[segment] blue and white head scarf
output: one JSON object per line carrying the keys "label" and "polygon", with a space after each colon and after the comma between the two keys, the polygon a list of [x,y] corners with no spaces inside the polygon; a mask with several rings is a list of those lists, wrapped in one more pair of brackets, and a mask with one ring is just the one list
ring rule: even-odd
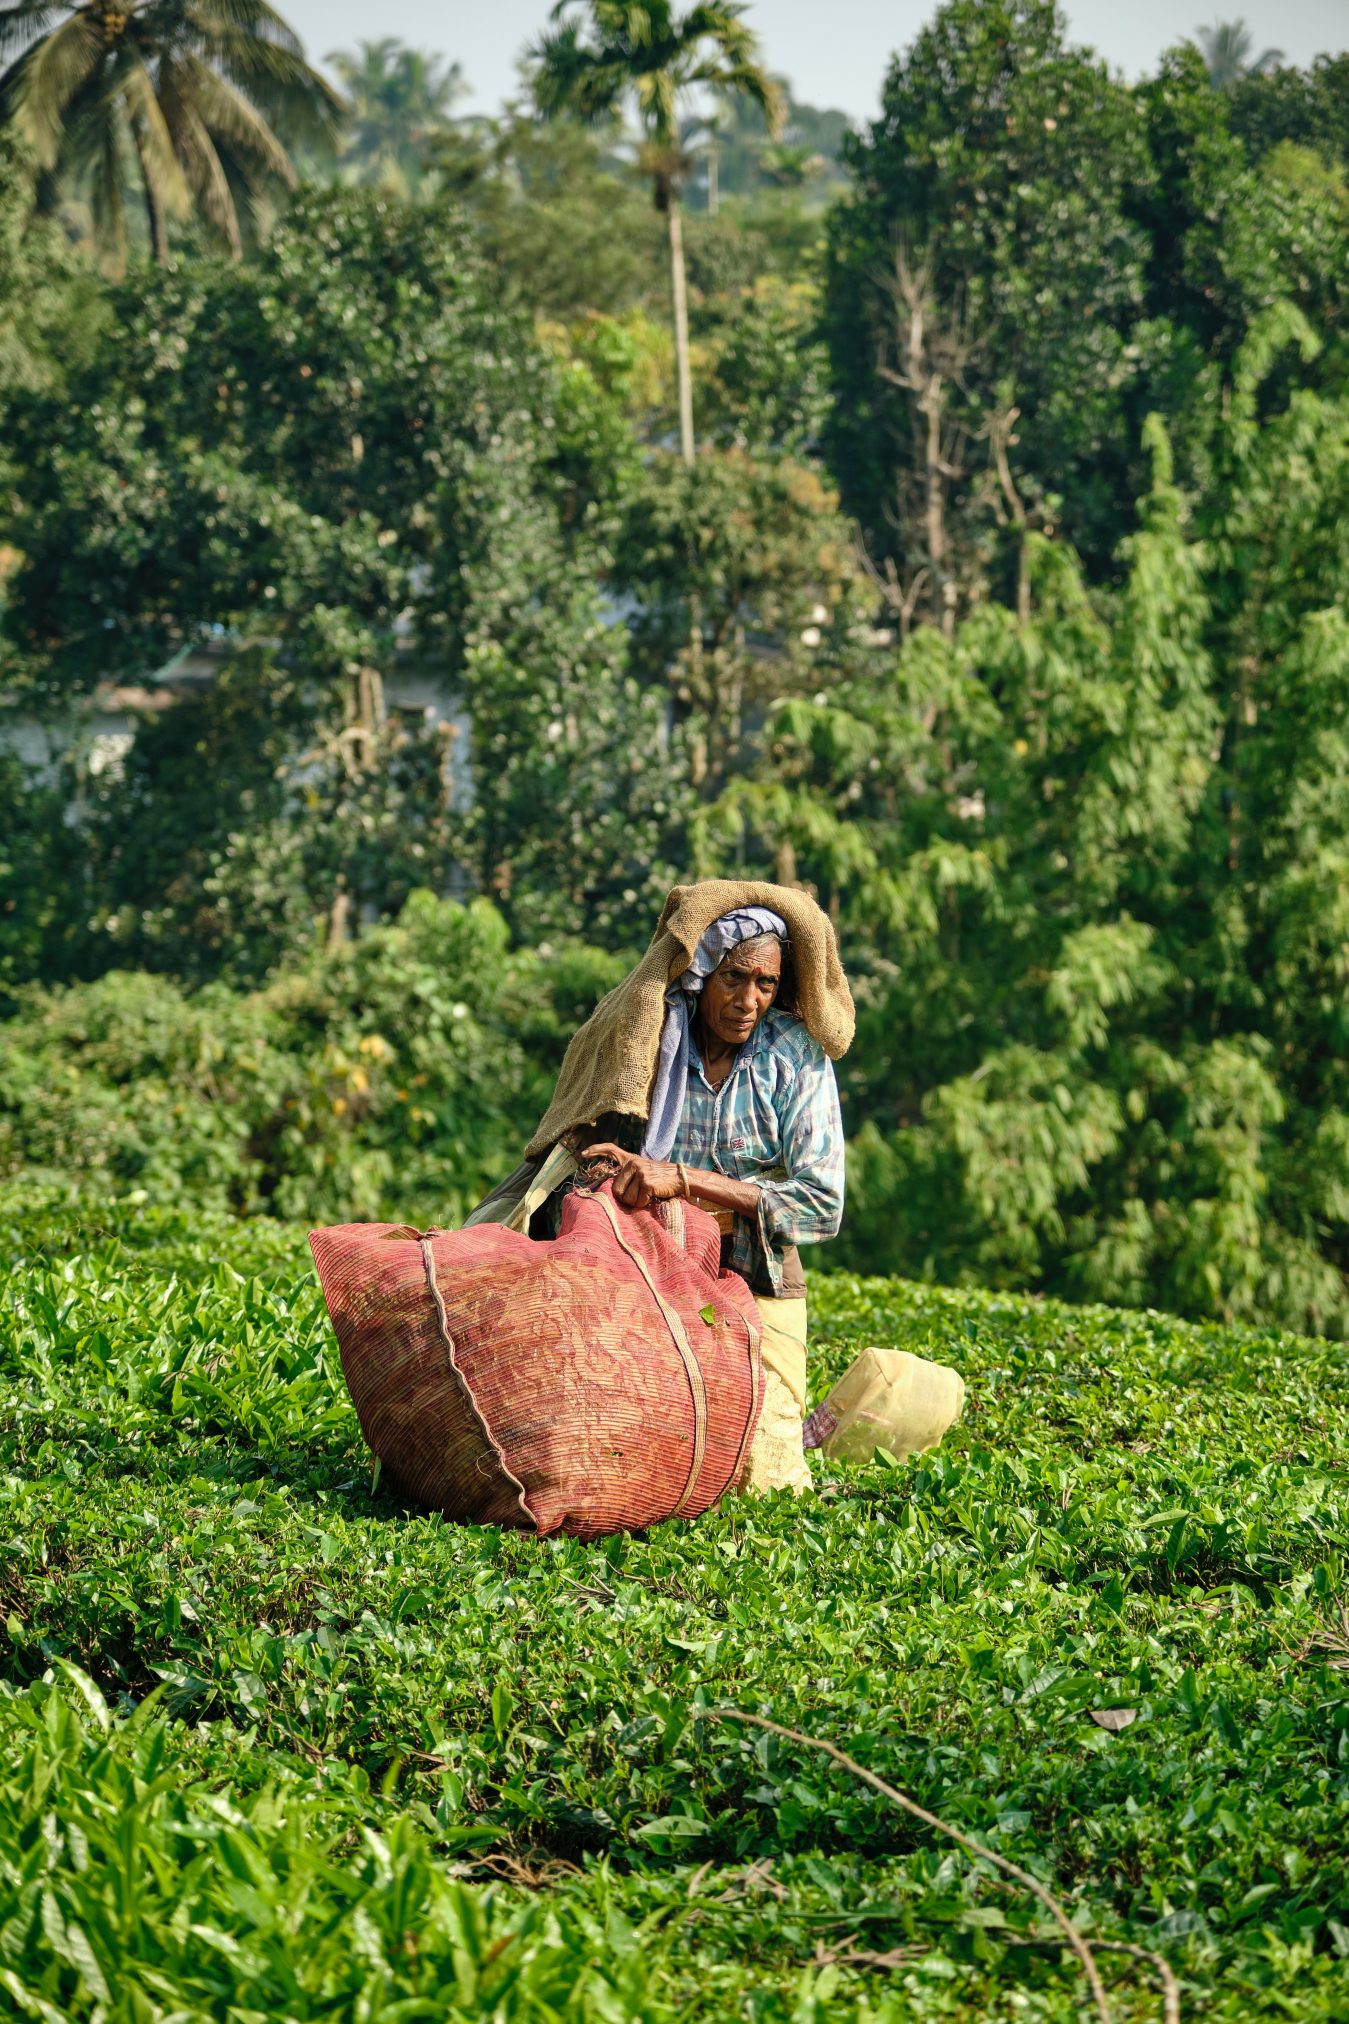
{"label": "blue and white head scarf", "polygon": [[690,1063],[692,1016],[698,994],[727,954],[743,942],[772,934],[786,942],[789,930],[783,918],[765,907],[749,906],[732,910],[717,919],[701,938],[690,965],[666,994],[666,1009],[642,1154],[648,1158],[664,1160],[669,1157],[684,1107]]}

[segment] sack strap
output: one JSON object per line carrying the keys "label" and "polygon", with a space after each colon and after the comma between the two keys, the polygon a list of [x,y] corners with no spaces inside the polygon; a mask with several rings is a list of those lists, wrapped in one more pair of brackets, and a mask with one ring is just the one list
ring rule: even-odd
{"label": "sack strap", "polygon": [[704,1379],[678,1312],[657,1287],[645,1260],[622,1232],[616,1210],[608,1193],[603,1191],[594,1198],[602,1205],[620,1247],[634,1263],[657,1303],[685,1369],[693,1404],[695,1430],[691,1465],[685,1485],[670,1515],[676,1517],[682,1514],[693,1493],[705,1457],[707,1424],[707,1403]]}

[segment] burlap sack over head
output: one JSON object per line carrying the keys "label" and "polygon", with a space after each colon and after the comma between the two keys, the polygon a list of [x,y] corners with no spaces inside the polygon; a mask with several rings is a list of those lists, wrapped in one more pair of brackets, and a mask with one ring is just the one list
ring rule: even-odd
{"label": "burlap sack over head", "polygon": [[770,908],[786,921],[791,939],[800,1018],[831,1060],[843,1056],[855,1035],[855,1012],[830,919],[813,899],[801,890],[758,881],[711,880],[675,887],[667,899],[655,934],[641,963],[602,1000],[568,1047],[550,1106],[525,1150],[528,1158],[544,1153],[566,1135],[610,1112],[646,1119],[665,1012],[665,992],[687,967],[704,933],[720,916],[736,908],[754,905]]}

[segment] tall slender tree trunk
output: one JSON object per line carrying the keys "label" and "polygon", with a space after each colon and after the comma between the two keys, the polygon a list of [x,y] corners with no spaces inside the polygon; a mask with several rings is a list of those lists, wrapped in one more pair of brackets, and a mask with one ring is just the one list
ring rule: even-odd
{"label": "tall slender tree trunk", "polygon": [[170,257],[165,214],[148,183],[146,189],[147,214],[154,260],[158,265],[167,266]]}
{"label": "tall slender tree trunk", "polygon": [[686,282],[682,238],[682,222],[677,194],[672,190],[669,197],[667,214],[670,246],[681,453],[686,464],[692,466],[695,457]]}
{"label": "tall slender tree trunk", "polygon": [[945,484],[941,451],[942,390],[940,377],[933,375],[921,404],[926,416],[926,439],[925,443],[926,483],[925,517],[928,554],[933,574],[934,612],[946,637],[952,636],[954,628],[954,608],[947,594],[945,508]]}
{"label": "tall slender tree trunk", "polygon": [[[682,225],[677,192],[670,188],[667,213],[670,247],[681,452],[684,465],[692,471],[695,460],[686,283],[682,238]],[[714,693],[701,729],[695,736],[691,755],[690,780],[696,791],[707,787],[709,745],[715,746],[714,726],[716,698]],[[703,649],[701,601],[695,590],[689,600],[689,675],[695,696],[703,690]]]}

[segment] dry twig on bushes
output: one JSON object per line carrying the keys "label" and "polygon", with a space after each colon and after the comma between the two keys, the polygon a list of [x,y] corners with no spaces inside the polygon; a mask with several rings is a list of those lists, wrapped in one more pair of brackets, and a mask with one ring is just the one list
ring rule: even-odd
{"label": "dry twig on bushes", "polygon": [[[1112,2024],[1112,2015],[1101,1976],[1091,1948],[1071,1922],[1064,1907],[1034,1876],[1007,1858],[981,1846],[961,1830],[951,1826],[829,1742],[746,1711],[728,1708],[705,1711],[711,1719],[744,1722],[805,1747],[820,1751],[909,1814],[957,1842],[972,1857],[990,1863],[1023,1884],[1049,1912],[1084,1969],[1101,2024]],[[1167,2024],[1177,2024],[1168,2011]]]}

